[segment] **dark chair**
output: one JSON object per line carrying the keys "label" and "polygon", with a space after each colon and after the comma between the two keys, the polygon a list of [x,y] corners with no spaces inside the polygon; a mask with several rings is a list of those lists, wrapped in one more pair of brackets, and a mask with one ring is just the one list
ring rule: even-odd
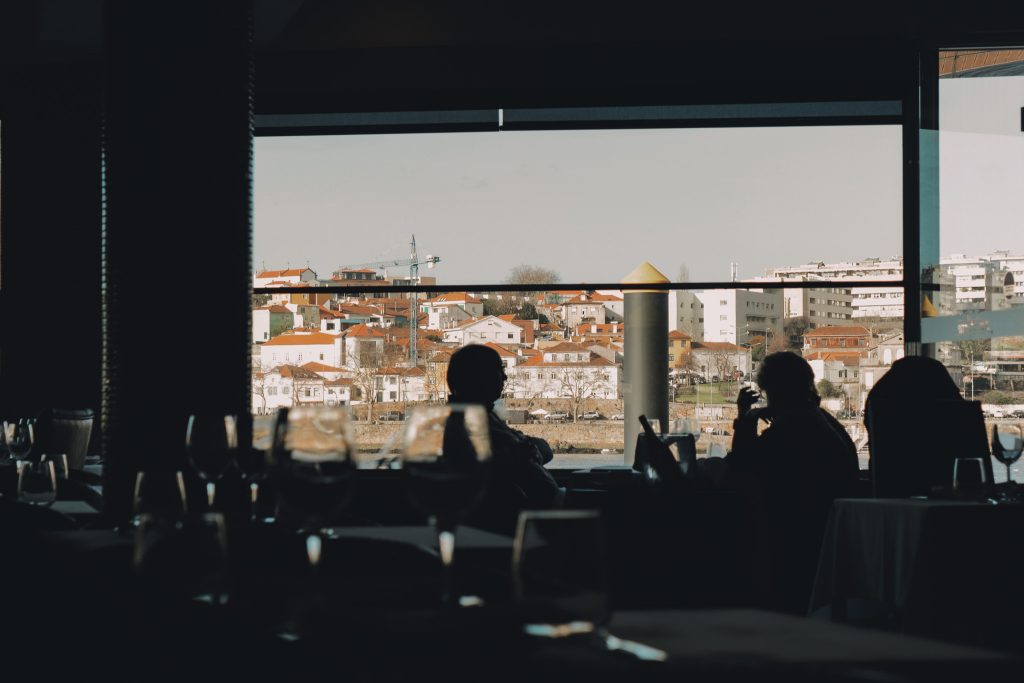
{"label": "dark chair", "polygon": [[865,420],[870,436],[870,462],[873,496],[878,497],[900,497],[933,495],[950,491],[954,460],[959,457],[981,457],[987,482],[991,485],[993,473],[985,426],[979,402],[958,400],[879,400],[871,401]]}
{"label": "dark chair", "polygon": [[92,431],[94,416],[92,409],[63,409],[53,408],[44,412],[37,425],[38,453],[53,454],[65,453],[71,470],[82,470],[84,466]]}

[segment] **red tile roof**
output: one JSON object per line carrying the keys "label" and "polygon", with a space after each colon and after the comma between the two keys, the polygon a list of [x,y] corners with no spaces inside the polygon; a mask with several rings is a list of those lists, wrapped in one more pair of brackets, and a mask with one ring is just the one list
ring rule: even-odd
{"label": "red tile roof", "polygon": [[546,362],[543,355],[538,355],[530,356],[526,361],[520,364],[520,367],[581,367],[614,366],[612,362],[587,350],[590,356],[589,361],[577,362],[558,361],[550,362]]}
{"label": "red tile roof", "polygon": [[301,334],[292,332],[280,335],[264,343],[263,346],[281,346],[304,345],[331,345],[335,343],[339,337],[331,334],[316,332],[305,334]]}
{"label": "red tile roof", "polygon": [[803,334],[804,337],[836,336],[870,336],[870,331],[866,328],[862,326],[827,326],[809,330]]}
{"label": "red tile roof", "polygon": [[337,379],[325,381],[325,386],[347,386],[353,384],[353,379],[351,378],[341,377]]}
{"label": "red tile roof", "polygon": [[506,357],[518,357],[516,354],[493,342],[486,342],[483,346],[490,348],[497,352],[499,356]]}
{"label": "red tile roof", "polygon": [[298,269],[269,270],[258,273],[256,277],[262,279],[267,278],[288,277],[299,276],[306,271],[312,269],[306,268],[296,268]]}
{"label": "red tile roof", "polygon": [[267,374],[274,373],[278,374],[282,377],[292,378],[294,380],[318,381],[323,381],[324,378],[312,371],[297,366],[286,364],[277,366],[270,370]]}
{"label": "red tile roof", "polygon": [[576,353],[589,352],[589,349],[579,344],[568,342],[563,342],[553,346],[541,349],[543,353]]}
{"label": "red tile roof", "polygon": [[705,349],[715,351],[734,351],[738,352],[749,350],[731,343],[723,342],[703,341],[705,342],[692,342],[691,347],[696,350]]}
{"label": "red tile roof", "polygon": [[386,337],[385,332],[381,329],[377,327],[371,327],[365,324],[360,323],[349,328],[345,331],[346,336],[353,337]]}
{"label": "red tile roof", "polygon": [[690,335],[689,335],[677,330],[673,330],[668,333],[668,338],[672,340],[684,340],[691,339]]}
{"label": "red tile roof", "polygon": [[266,310],[272,313],[276,313],[281,314],[283,313],[292,314],[292,311],[286,307],[278,304],[274,304],[257,308],[253,310]]}
{"label": "red tile roof", "polygon": [[302,368],[315,372],[344,372],[344,369],[313,361],[301,365]]}

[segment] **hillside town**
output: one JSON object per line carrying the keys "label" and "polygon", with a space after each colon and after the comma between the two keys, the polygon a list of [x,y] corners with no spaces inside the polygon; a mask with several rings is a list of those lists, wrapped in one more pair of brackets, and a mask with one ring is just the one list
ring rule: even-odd
{"label": "hillside town", "polygon": [[[360,406],[363,420],[386,419],[408,403],[447,400],[446,365],[456,348],[480,343],[494,349],[507,369],[506,399],[528,406],[557,406],[572,422],[595,413],[593,406],[621,399],[625,345],[625,305],[622,291],[550,290],[535,292],[447,292],[430,296],[372,290],[393,285],[437,284],[435,277],[389,277],[375,268],[340,268],[324,279],[309,267],[259,271],[254,278],[255,288],[290,288],[304,291],[255,294],[252,315],[253,413],[264,414],[280,407],[311,404]],[[904,352],[902,287],[836,287],[834,281],[899,280],[904,276],[901,257],[844,263],[816,263],[767,269],[762,277],[737,282],[744,289],[676,290],[668,292],[667,369],[673,400],[707,404],[755,377],[758,362],[768,353],[790,349],[803,355],[813,367],[819,392],[832,408],[850,418],[859,413],[872,386]],[[1024,257],[1001,251],[980,258],[959,254],[943,258],[937,278],[941,287],[929,304],[933,315],[972,314],[1024,306],[1024,291],[1013,284],[1024,279]],[[939,344],[935,350],[967,397],[1005,392],[1009,404],[1024,382],[1024,345],[1018,337]],[[779,280],[804,282],[800,287],[778,287]],[[327,287],[353,289],[351,294],[321,291]],[[819,280],[834,283],[819,288],[805,284]]]}

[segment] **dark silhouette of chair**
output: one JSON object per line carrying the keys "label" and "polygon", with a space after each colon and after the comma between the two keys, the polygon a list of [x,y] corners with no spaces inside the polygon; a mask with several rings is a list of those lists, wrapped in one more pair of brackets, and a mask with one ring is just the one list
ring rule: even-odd
{"label": "dark silhouette of chair", "polygon": [[865,420],[870,436],[872,489],[875,497],[898,497],[934,495],[950,490],[952,483],[953,463],[957,457],[981,457],[987,482],[991,485],[993,473],[985,426],[979,402],[958,400],[924,400],[878,399],[870,402]]}
{"label": "dark silhouette of chair", "polygon": [[62,453],[67,455],[69,468],[73,470],[82,470],[84,466],[92,431],[94,416],[92,409],[63,409],[53,408],[44,412],[37,425],[38,453],[54,455]]}

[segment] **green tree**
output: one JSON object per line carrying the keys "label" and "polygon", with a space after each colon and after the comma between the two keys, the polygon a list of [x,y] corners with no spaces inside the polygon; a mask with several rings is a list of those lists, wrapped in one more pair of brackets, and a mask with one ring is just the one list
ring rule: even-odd
{"label": "green tree", "polygon": [[[786,319],[783,324],[783,334],[785,339],[780,341],[786,341],[786,348],[793,350],[800,350],[803,346],[803,336],[811,327],[809,318],[805,316],[799,316]],[[784,348],[777,350],[786,350]]]}
{"label": "green tree", "polygon": [[822,379],[815,385],[820,396],[824,398],[839,398],[845,395],[841,387],[837,386],[827,379]]}

